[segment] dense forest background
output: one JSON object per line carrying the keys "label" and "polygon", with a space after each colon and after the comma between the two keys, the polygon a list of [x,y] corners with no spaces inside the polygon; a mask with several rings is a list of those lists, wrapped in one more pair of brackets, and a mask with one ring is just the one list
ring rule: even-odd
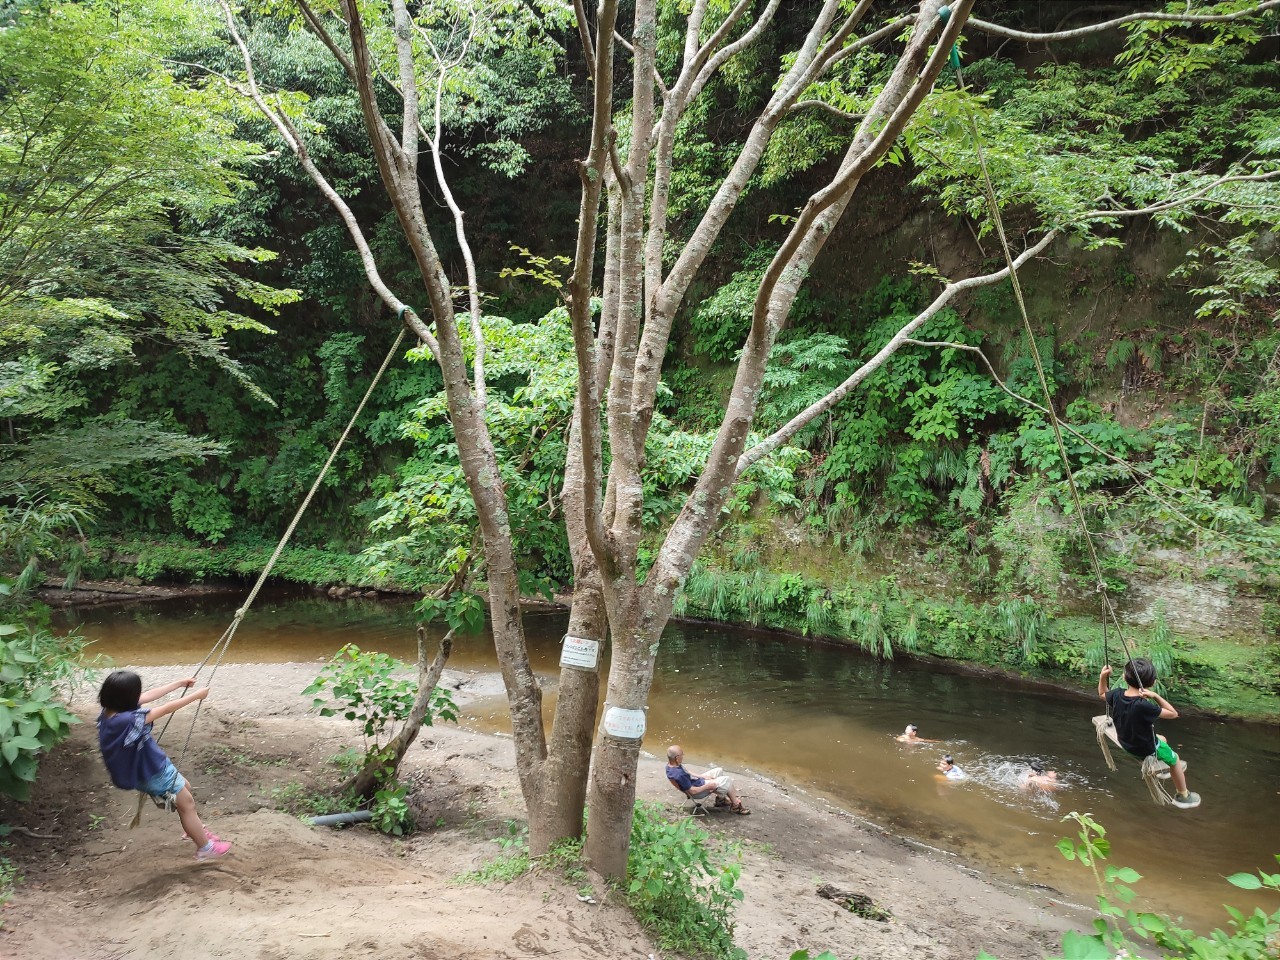
{"label": "dense forest background", "polygon": [[[0,2],[0,374],[2,543],[18,592],[69,576],[202,580],[255,574],[310,484],[398,328],[371,293],[345,231],[265,125],[217,76],[236,71],[225,41],[200,5],[148,0],[134,4]],[[972,344],[988,356],[911,346],[744,480],[685,588],[679,612],[847,640],[879,654],[928,653],[1051,676],[1081,676],[1104,660],[1093,582],[1049,423],[1016,395],[1041,399],[1010,287],[1004,283],[971,295],[933,319],[918,339]],[[1058,411],[1074,429],[1067,446],[1112,590],[1137,640],[1192,703],[1241,715],[1280,715],[1280,612],[1274,519],[1280,475],[1280,251],[1275,223],[1164,222],[1154,215],[1057,248],[1022,275]],[[456,197],[466,215],[488,305],[494,421],[530,594],[562,592],[572,575],[558,504],[574,389],[572,341],[559,297],[574,239],[588,106],[571,31],[494,53],[450,118],[445,150]],[[1048,48],[974,35],[964,45],[966,83],[985,98],[982,130],[1007,223],[1015,232],[1088,162],[1132,178],[1180,165],[1210,173],[1242,158],[1280,152],[1280,53],[1274,32],[1227,36],[1207,30],[1162,58],[1157,41],[1135,56],[1122,30]],[[958,111],[924,116],[861,188],[868,196],[828,243],[776,349],[756,430],[767,433],[837,385],[933,296],[937,276],[1003,265],[989,220],[950,174],[973,165],[973,141]],[[472,517],[442,409],[439,369],[413,352],[390,369],[277,570],[286,580],[421,589],[434,582]],[[714,278],[690,297],[663,367],[665,390],[647,456],[657,476],[644,491],[653,526],[679,508],[707,453],[748,327],[754,288],[796,208],[830,170],[857,104],[831,101],[788,118],[715,253]],[[381,190],[355,95],[320,43],[268,3],[253,8],[249,43],[271,88],[295,92],[296,116],[376,243],[385,275],[423,300],[415,269]],[[678,152],[670,215],[678,233],[732,158],[744,117],[768,94],[753,59],[777,60],[805,28],[783,8],[772,34],[700,97]],[[995,2],[1001,22],[1054,30],[1074,16],[1064,3]],[[1051,156],[1083,121],[1096,139],[1050,180],[1029,175],[1028,150]],[[463,276],[459,249],[441,247],[452,277]],[[1089,4],[1116,16],[1144,4]]]}

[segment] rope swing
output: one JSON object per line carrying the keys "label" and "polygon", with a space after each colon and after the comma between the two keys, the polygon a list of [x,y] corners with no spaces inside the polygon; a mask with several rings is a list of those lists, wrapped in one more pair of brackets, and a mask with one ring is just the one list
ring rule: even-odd
{"label": "rope swing", "polygon": [[[1010,280],[1045,403],[1045,407],[1068,484],[1073,505],[1082,532],[1100,601],[1103,632],[1104,662],[1109,661],[1109,625],[1113,625],[1128,664],[1134,658],[1110,597],[1093,537],[1086,520],[1080,495],[1063,438],[1063,432],[1054,405],[1000,210],[975,114],[965,98],[960,101],[970,128],[971,137],[980,166],[986,200],[1008,269]],[[1172,796],[1162,781],[1169,776],[1168,765],[1153,755],[1142,760],[1141,772],[1154,802],[1161,806],[1172,803]],[[1098,743],[1108,767],[1113,771],[1117,768],[1110,749],[1111,744],[1120,747],[1108,703],[1105,713],[1092,719]],[[955,74],[958,88],[962,94],[968,92],[963,79],[958,43],[951,47],[949,62]],[[951,15],[950,7],[944,6],[939,11],[939,17],[944,23]]]}
{"label": "rope swing", "polygon": [[[334,445],[328,457],[242,605],[236,610],[229,625],[197,667],[193,676],[198,677],[210,660],[214,661],[205,687],[211,687],[214,677],[235,634],[288,543],[373,393],[404,340],[407,331],[402,324],[399,333],[342,433]],[[184,759],[198,720],[203,700],[197,702],[178,760]],[[152,797],[156,805],[171,813],[174,809],[175,795]],[[139,825],[147,794],[140,791],[136,811],[130,825],[131,830]],[[155,740],[157,744],[162,739],[175,714],[170,713]],[[412,308],[401,306],[396,316],[402,321],[404,313]]]}

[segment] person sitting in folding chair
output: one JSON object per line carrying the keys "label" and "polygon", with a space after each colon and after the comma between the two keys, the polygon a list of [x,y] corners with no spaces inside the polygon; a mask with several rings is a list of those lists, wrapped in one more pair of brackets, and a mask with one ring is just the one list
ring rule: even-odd
{"label": "person sitting in folding chair", "polygon": [[732,813],[749,816],[750,812],[742,803],[734,787],[733,780],[718,767],[705,771],[703,776],[693,776],[683,766],[684,755],[681,746],[673,744],[668,748],[666,774],[673,786],[695,803],[696,808],[700,809],[704,801],[715,797],[715,806],[722,806],[727,802]]}

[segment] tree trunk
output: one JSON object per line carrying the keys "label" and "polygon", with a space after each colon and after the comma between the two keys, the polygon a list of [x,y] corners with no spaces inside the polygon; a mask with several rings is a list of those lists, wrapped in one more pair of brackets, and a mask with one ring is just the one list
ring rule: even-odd
{"label": "tree trunk", "polygon": [[425,628],[420,624],[417,629],[418,665],[418,690],[409,715],[400,731],[385,748],[367,757],[365,766],[342,787],[342,793],[354,795],[365,802],[372,799],[378,785],[379,773],[389,766],[396,772],[409,748],[416,739],[427,715],[431,695],[437,685],[452,648],[453,630],[448,631],[440,641],[436,655],[428,665]]}
{"label": "tree trunk", "polygon": [[[537,794],[527,797],[530,851],[536,856],[545,853],[557,841],[581,836],[595,720],[599,698],[599,668],[590,670],[574,667],[561,668],[558,700],[546,759],[539,766]],[[582,434],[576,412],[570,432],[562,500],[574,569],[573,597],[567,633],[571,636],[600,641],[602,649],[607,632],[607,620],[599,570],[586,541],[583,481]]]}
{"label": "tree trunk", "polygon": [[[632,814],[635,802],[638,762],[643,736],[633,737],[610,732],[602,726],[598,739],[589,793],[590,818],[585,852],[593,869],[608,877],[626,877]],[[626,591],[629,595],[610,625],[614,643],[606,700],[606,724],[610,709],[645,711],[647,707],[660,635],[671,613],[670,593],[641,587]]]}
{"label": "tree trunk", "polygon": [[[529,845],[531,854],[542,855],[559,840],[581,837],[595,720],[599,698],[599,671],[574,667],[561,667],[558,699],[547,758],[539,765],[536,793],[528,797]],[[568,629],[570,636],[602,640],[606,631],[602,597],[597,589],[579,594],[576,588]]]}

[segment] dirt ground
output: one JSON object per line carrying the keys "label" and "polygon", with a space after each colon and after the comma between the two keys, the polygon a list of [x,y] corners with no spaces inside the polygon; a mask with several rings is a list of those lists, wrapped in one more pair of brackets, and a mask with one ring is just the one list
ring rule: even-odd
{"label": "dirt ground", "polygon": [[[388,839],[367,828],[314,828],[280,809],[273,790],[328,787],[338,775],[327,759],[355,741],[348,723],[307,713],[308,700],[295,694],[317,673],[315,664],[222,666],[181,768],[191,781],[207,824],[235,846],[221,861],[197,864],[176,820],[148,804],[140,828],[128,830],[137,797],[112,788],[97,752],[90,693],[72,705],[86,721],[46,759],[31,802],[0,807],[0,821],[52,839],[14,832],[3,851],[25,878],[1,914],[0,957],[9,960],[346,960],[362,956],[387,960],[489,960],[493,958],[659,958],[676,956],[659,950],[617,897],[596,883],[596,904],[580,902],[577,886],[544,869],[504,885],[459,884],[456,879],[502,853],[492,840],[522,813],[510,739],[448,726],[424,729],[401,774],[413,784],[420,830],[404,840]],[[1048,890],[999,886],[958,863],[893,837],[816,798],[782,785],[744,778],[741,792],[754,813],[746,818],[718,812],[699,822],[715,836],[741,842],[743,865],[735,941],[752,957],[784,960],[796,949],[830,950],[841,960],[973,960],[982,949],[1003,960],[1044,957],[1059,941],[1061,930],[1086,924]],[[892,916],[886,923],[861,918],[816,895],[822,883],[866,895]],[[640,794],[680,811],[657,758],[644,759]],[[495,677],[447,672],[460,701],[495,692]],[[176,755],[187,730],[180,713],[164,745]],[[158,684],[180,672],[149,667],[143,677]]]}

